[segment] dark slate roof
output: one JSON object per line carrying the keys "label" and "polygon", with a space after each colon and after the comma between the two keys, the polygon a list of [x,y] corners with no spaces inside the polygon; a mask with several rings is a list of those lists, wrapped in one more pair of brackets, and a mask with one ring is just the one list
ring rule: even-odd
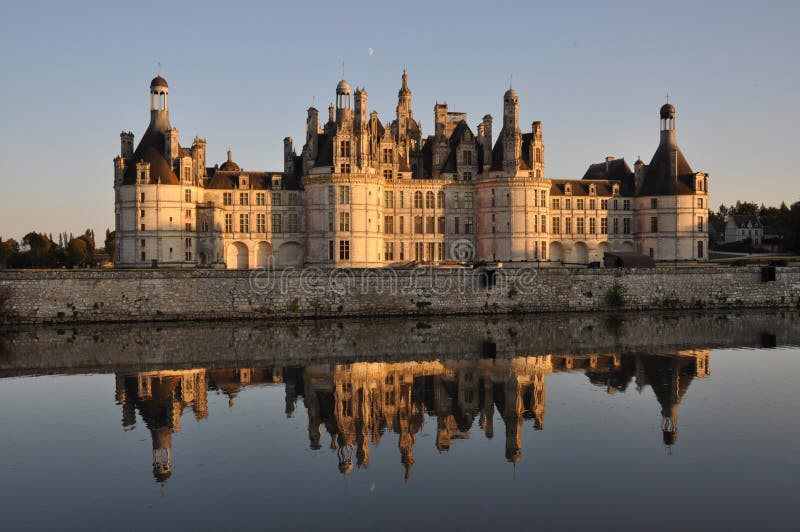
{"label": "dark slate roof", "polygon": [[490,170],[503,170],[503,146],[502,144],[504,132],[501,129],[501,133],[498,137],[492,150],[491,155],[491,163]]}
{"label": "dark slate roof", "polygon": [[582,179],[599,180],[611,180],[622,181],[627,178],[632,177],[633,173],[624,158],[605,161],[599,163],[591,164],[584,175]]}
{"label": "dark slate roof", "polygon": [[164,78],[159,75],[154,78],[151,81],[150,87],[152,88],[156,86],[159,86],[168,87],[168,83],[167,82]]}
{"label": "dark slate roof", "polygon": [[423,144],[421,152],[422,152],[423,172],[422,178],[429,178],[432,176],[433,154],[432,148],[435,141],[433,136],[428,136]]}
{"label": "dark slate roof", "polygon": [[126,161],[126,167],[123,179],[123,185],[132,185],[136,183],[136,164],[141,161],[150,163],[150,184],[160,183],[165,184],[179,185],[180,181],[164,156],[165,140],[163,132],[157,130],[151,125],[140,141],[131,158]]}
{"label": "dark slate roof", "polygon": [[317,140],[317,156],[314,165],[315,167],[332,166],[333,164],[333,145],[332,134],[327,134],[323,133],[318,135]]}
{"label": "dark slate roof", "polygon": [[522,144],[520,162],[520,170],[531,170],[533,166],[531,145],[533,141],[533,133],[523,133],[522,136]]}
{"label": "dark slate roof", "polygon": [[[643,168],[643,175],[641,188],[637,193],[641,196],[681,195],[694,193],[694,173],[670,133],[674,136],[674,132],[662,132],[662,139],[650,163]],[[670,154],[674,151],[677,155],[677,178],[670,176]]]}
{"label": "dark slate roof", "polygon": [[448,139],[449,149],[449,153],[447,158],[441,167],[441,171],[451,173],[456,172],[457,166],[457,160],[456,159],[458,146],[463,142],[469,142],[469,139],[473,139],[473,144],[477,145],[474,135],[465,120],[461,120],[456,126]]}
{"label": "dark slate roof", "polygon": [[256,190],[272,190],[272,176],[281,176],[281,190],[296,190],[300,189],[300,181],[297,177],[281,172],[271,172],[267,171],[251,172],[232,172],[217,169],[206,185],[206,189],[238,189],[240,177],[245,176],[249,178],[250,182],[250,188]]}
{"label": "dark slate roof", "polygon": [[571,196],[589,196],[590,185],[594,184],[596,188],[595,196],[611,196],[614,182],[606,180],[588,180],[584,179],[578,180],[556,179],[551,179],[551,185],[550,196],[565,196],[565,187],[568,183],[572,186]]}
{"label": "dark slate roof", "polygon": [[761,227],[761,223],[757,215],[733,215],[732,217],[735,224],[737,228],[747,227],[748,222],[752,228],[756,228]]}
{"label": "dark slate roof", "polygon": [[241,169],[238,164],[231,160],[227,160],[223,164],[219,166],[219,170],[224,171],[228,171],[237,172],[241,170]]}

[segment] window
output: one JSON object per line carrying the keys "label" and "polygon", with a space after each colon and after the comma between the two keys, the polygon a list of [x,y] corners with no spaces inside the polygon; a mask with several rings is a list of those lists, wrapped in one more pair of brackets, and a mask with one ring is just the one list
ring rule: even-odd
{"label": "window", "polygon": [[328,259],[332,261],[335,257],[334,256],[334,241],[329,239],[328,244]]}
{"label": "window", "polygon": [[650,257],[653,258],[654,256],[654,249],[650,247],[648,252]]}
{"label": "window", "polygon": [[617,218],[613,218],[613,234],[619,234],[619,219]]}
{"label": "window", "polygon": [[566,217],[564,221],[565,221],[565,228],[564,232],[567,234],[572,234],[572,220],[570,217]]}
{"label": "window", "polygon": [[650,203],[650,208],[653,209],[657,209],[658,207],[658,202],[657,198],[651,198]]}
{"label": "window", "polygon": [[445,246],[443,242],[439,242],[436,246],[437,250],[437,260],[439,261],[443,261],[444,259],[444,246]]}
{"label": "window", "polygon": [[192,211],[187,209],[185,212],[185,218],[187,218],[191,219],[192,217]]}
{"label": "window", "polygon": [[551,228],[551,232],[554,234],[559,234],[560,232],[560,218],[558,217],[553,217],[552,220]]}
{"label": "window", "polygon": [[266,215],[263,213],[257,213],[256,216],[256,233],[266,233]]}
{"label": "window", "polygon": [[547,260],[546,246],[546,242],[544,241],[542,241],[541,246],[541,260]]}
{"label": "window", "polygon": [[351,155],[351,142],[348,140],[344,140],[340,141],[340,156],[343,157],[350,157]]}
{"label": "window", "polygon": [[453,207],[454,209],[458,209],[459,207],[459,194],[458,192],[454,192],[453,195]]}
{"label": "window", "polygon": [[398,245],[399,256],[399,260],[405,260],[405,247],[403,242],[399,242]]}
{"label": "window", "polygon": [[390,148],[383,148],[382,153],[382,163],[387,164],[391,164],[393,159],[392,155],[392,151],[394,151]]}
{"label": "window", "polygon": [[571,194],[572,190],[571,185],[567,184],[566,186],[565,184],[565,194]]}
{"label": "window", "polygon": [[226,213],[225,216],[225,231],[229,233],[233,232],[233,217],[232,213]]}
{"label": "window", "polygon": [[472,151],[464,151],[463,154],[463,160],[465,165],[471,165],[473,164],[472,159]]}
{"label": "window", "polygon": [[572,203],[571,198],[566,198],[565,201],[565,209],[570,210],[572,209]]}
{"label": "window", "polygon": [[623,219],[623,234],[631,234],[631,218],[627,217]]}
{"label": "window", "polygon": [[580,234],[584,234],[585,232],[585,223],[584,218],[580,217],[576,218],[576,223],[577,233]]}
{"label": "window", "polygon": [[473,234],[474,230],[474,222],[473,217],[467,217],[465,218],[464,227],[464,233],[467,234]]}
{"label": "window", "polygon": [[287,232],[294,233],[298,232],[298,216],[296,212],[291,212],[288,214],[287,227]]}
{"label": "window", "polygon": [[190,221],[189,223],[185,223],[185,231],[188,232],[192,231],[191,225]]}
{"label": "window", "polygon": [[145,202],[145,194],[146,193],[142,192],[140,194],[140,202]]}
{"label": "window", "polygon": [[232,205],[233,201],[232,200],[232,192],[224,192],[223,195],[223,205]]}
{"label": "window", "polygon": [[242,232],[249,232],[249,215],[245,213],[240,213],[239,218],[239,231]]}
{"label": "window", "polygon": [[420,191],[415,191],[414,194],[414,202],[413,204],[414,208],[422,208],[423,206],[423,199],[422,192]]}
{"label": "window", "polygon": [[273,213],[271,216],[271,229],[273,233],[282,233],[283,231],[282,221],[282,217],[280,213]]}
{"label": "window", "polygon": [[556,210],[560,209],[560,199],[558,198],[553,198],[552,201],[552,209]]}
{"label": "window", "polygon": [[415,242],[414,245],[414,260],[420,261],[424,260],[424,244],[420,242]]}
{"label": "window", "polygon": [[697,230],[701,232],[704,231],[704,220],[702,216],[699,216],[697,219]]}
{"label": "window", "polygon": [[335,189],[333,185],[329,185],[327,190],[327,194],[328,204],[332,206],[335,202]]}
{"label": "window", "polygon": [[265,193],[261,192],[257,192],[256,195],[256,205],[258,206],[262,206],[266,204],[265,195]]}
{"label": "window", "polygon": [[294,206],[298,205],[298,196],[296,192],[290,192],[288,195],[288,203],[290,206]]}
{"label": "window", "polygon": [[185,247],[190,248],[192,243],[192,239],[190,238],[186,238],[185,241]]}
{"label": "window", "polygon": [[464,181],[471,181],[472,179],[472,173],[467,171],[468,172],[463,172],[462,175]]}
{"label": "window", "polygon": [[703,258],[704,256],[704,245],[703,241],[698,241],[697,244],[697,257],[699,258]]}
{"label": "window", "polygon": [[146,241],[145,239],[141,239],[141,246],[142,248],[146,247]]}
{"label": "window", "polygon": [[425,197],[425,207],[431,209],[433,209],[435,205],[434,202],[434,193],[430,191],[427,191]]}
{"label": "window", "polygon": [[385,191],[384,194],[384,207],[387,208],[393,208],[394,206],[394,192],[392,191]]}
{"label": "window", "polygon": [[187,261],[191,261],[192,259],[192,252],[190,251],[186,251],[185,254],[185,260]]}
{"label": "window", "polygon": [[433,243],[426,243],[425,260],[428,261],[433,261],[434,259],[435,244]]}
{"label": "window", "polygon": [[417,234],[422,234],[423,232],[423,217],[421,216],[415,216],[414,219],[414,233]]}
{"label": "window", "polygon": [[454,234],[459,234],[460,228],[460,218],[456,216],[455,218],[454,216]]}
{"label": "window", "polygon": [[619,204],[617,199],[614,199],[613,202],[613,210],[618,210],[619,208]]}
{"label": "window", "polygon": [[445,206],[445,194],[442,190],[437,193],[437,208],[444,208]]}
{"label": "window", "polygon": [[185,189],[184,200],[187,203],[192,201],[191,198],[191,189]]}
{"label": "window", "polygon": [[339,240],[339,260],[350,260],[350,240]]}
{"label": "window", "polygon": [[542,233],[546,233],[547,231],[547,220],[544,215],[541,218],[541,231]]}
{"label": "window", "polygon": [[273,206],[281,206],[282,204],[282,196],[281,192],[272,192],[271,195],[271,201]]}
{"label": "window", "polygon": [[389,180],[391,180],[393,177],[393,171],[390,169],[384,169],[383,171],[383,175],[384,179]]}
{"label": "window", "polygon": [[395,260],[394,259],[394,243],[392,242],[385,242],[384,245],[384,260],[389,261]]}
{"label": "window", "polygon": [[576,200],[576,209],[581,210],[585,209],[585,200],[581,198],[577,199]]}
{"label": "window", "polygon": [[533,224],[534,228],[533,230],[534,232],[538,232],[538,217],[539,216],[535,215],[533,217]]}
{"label": "window", "polygon": [[399,234],[403,234],[405,233],[404,222],[404,216],[400,216],[399,219],[399,223],[398,232]]}
{"label": "window", "polygon": [[631,208],[631,201],[629,200],[623,200],[623,210],[630,210]]}
{"label": "window", "polygon": [[339,186],[339,204],[350,204],[350,186]]}
{"label": "window", "polygon": [[650,218],[650,231],[654,233],[658,233],[658,218],[654,216]]}
{"label": "window", "polygon": [[[146,261],[146,254],[143,250],[141,253],[141,261]],[[143,178],[144,180],[144,177]]]}
{"label": "window", "polygon": [[592,217],[590,218],[589,219],[589,234],[596,234],[596,218]]}
{"label": "window", "polygon": [[339,212],[339,231],[350,231],[350,213],[346,212]]}
{"label": "window", "polygon": [[349,174],[351,171],[351,167],[350,163],[342,163],[340,166],[340,173],[345,174]]}
{"label": "window", "polygon": [[277,175],[273,175],[271,179],[271,189],[274,190],[280,190],[281,188],[282,180],[281,176]]}
{"label": "window", "polygon": [[435,232],[435,221],[434,216],[427,216],[425,222],[426,222],[425,226],[425,230],[426,234],[434,234]]}
{"label": "window", "polygon": [[600,221],[600,233],[603,234],[608,234],[608,219],[606,218],[601,218]]}
{"label": "window", "polygon": [[404,191],[399,191],[399,206],[400,208],[404,208]]}
{"label": "window", "polygon": [[698,198],[697,204],[698,208],[703,208],[704,203],[704,199],[702,198]]}
{"label": "window", "polygon": [[[491,206],[494,207],[495,205],[495,193],[494,189],[491,189]],[[534,197],[534,204],[535,202],[535,196]],[[535,192],[533,193],[535,194]]]}
{"label": "window", "polygon": [[546,207],[547,203],[546,202],[546,198],[547,194],[546,191],[542,190],[540,192],[540,197],[539,206],[542,207]]}
{"label": "window", "polygon": [[608,210],[608,206],[609,200],[607,199],[601,199],[600,204],[600,208],[603,210]]}
{"label": "window", "polygon": [[589,188],[589,194],[591,195],[595,195],[596,193],[596,186],[593,184],[591,184]]}
{"label": "window", "polygon": [[592,210],[596,210],[596,200],[594,199],[590,199],[589,202],[589,209]]}
{"label": "window", "polygon": [[387,234],[393,234],[394,232],[394,217],[392,216],[384,216],[384,233]]}
{"label": "window", "polygon": [[445,223],[445,218],[444,216],[440,216],[437,221],[438,231],[438,233],[443,234],[446,232]]}
{"label": "window", "polygon": [[334,231],[334,213],[331,211],[327,213],[327,223],[328,231]]}
{"label": "window", "polygon": [[468,209],[472,209],[473,207],[473,192],[466,192],[465,191],[464,196],[463,208]]}

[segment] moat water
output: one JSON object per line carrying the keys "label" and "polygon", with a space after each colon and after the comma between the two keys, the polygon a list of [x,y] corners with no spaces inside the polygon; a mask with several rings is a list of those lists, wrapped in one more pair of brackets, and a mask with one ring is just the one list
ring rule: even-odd
{"label": "moat water", "polygon": [[800,315],[759,311],[716,314],[579,315],[323,322],[146,324],[0,330],[0,495],[3,529],[161,529],[480,530],[509,528],[695,530],[796,529],[800,488]]}

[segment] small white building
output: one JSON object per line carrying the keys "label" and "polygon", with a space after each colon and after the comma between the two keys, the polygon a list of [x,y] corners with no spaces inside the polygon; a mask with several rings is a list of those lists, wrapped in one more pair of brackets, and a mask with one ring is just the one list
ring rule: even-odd
{"label": "small white building", "polygon": [[725,243],[742,242],[749,239],[753,246],[760,246],[764,240],[764,228],[758,216],[756,215],[732,215],[728,214],[726,218],[725,232],[724,235]]}

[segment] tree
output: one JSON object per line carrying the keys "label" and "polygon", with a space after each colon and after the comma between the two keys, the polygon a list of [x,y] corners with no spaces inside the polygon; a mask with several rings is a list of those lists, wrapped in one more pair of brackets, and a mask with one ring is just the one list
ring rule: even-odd
{"label": "tree", "polygon": [[69,241],[67,248],[67,254],[71,265],[78,266],[84,266],[88,264],[91,257],[89,251],[89,247],[86,241],[82,236]]}
{"label": "tree", "polygon": [[6,267],[12,255],[19,253],[19,246],[17,242],[13,239],[11,239],[4,241],[0,237],[0,270]]}
{"label": "tree", "polygon": [[23,244],[29,247],[32,264],[35,266],[44,266],[48,261],[48,255],[53,245],[52,243],[46,235],[34,232],[30,232],[23,237]]}
{"label": "tree", "polygon": [[114,262],[115,258],[115,249],[116,237],[115,232],[107,228],[106,233],[104,244],[105,251],[109,256],[111,261]]}

